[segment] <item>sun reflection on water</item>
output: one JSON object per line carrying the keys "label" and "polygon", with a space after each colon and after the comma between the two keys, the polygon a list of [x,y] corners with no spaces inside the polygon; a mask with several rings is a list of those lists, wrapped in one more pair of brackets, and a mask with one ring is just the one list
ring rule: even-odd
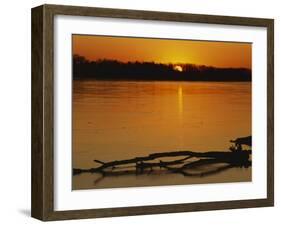
{"label": "sun reflection on water", "polygon": [[180,118],[182,117],[183,111],[183,92],[181,84],[178,88],[178,110]]}

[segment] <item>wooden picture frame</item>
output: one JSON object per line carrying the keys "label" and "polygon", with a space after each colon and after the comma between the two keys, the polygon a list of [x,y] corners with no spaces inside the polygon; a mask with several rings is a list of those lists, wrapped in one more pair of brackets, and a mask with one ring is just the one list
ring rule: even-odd
{"label": "wooden picture frame", "polygon": [[[198,211],[227,209],[274,206],[274,19],[247,18],[224,16],[198,15],[192,14],[142,11],[119,9],[114,9],[68,6],[52,5],[43,5],[32,9],[32,123],[32,194],[31,211],[32,217],[45,221],[56,220],[91,218],[134,215],[172,213],[177,212]],[[267,29],[267,151],[267,193],[267,198],[229,201],[224,201],[192,203],[183,203],[164,205],[143,206],[115,208],[83,209],[64,211],[54,211],[54,144],[53,140],[54,126],[54,42],[54,15],[63,15],[96,17],[134,19],[144,20],[197,23],[263,27]]]}

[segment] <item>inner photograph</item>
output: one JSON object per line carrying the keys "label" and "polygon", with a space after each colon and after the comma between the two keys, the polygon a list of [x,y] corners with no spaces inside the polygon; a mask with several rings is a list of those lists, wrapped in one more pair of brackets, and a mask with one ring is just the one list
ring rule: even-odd
{"label": "inner photograph", "polygon": [[252,43],[199,40],[166,39],[161,38],[127,37],[72,34],[72,190],[131,187],[178,185],[239,182],[251,182],[252,178],[252,49]]}

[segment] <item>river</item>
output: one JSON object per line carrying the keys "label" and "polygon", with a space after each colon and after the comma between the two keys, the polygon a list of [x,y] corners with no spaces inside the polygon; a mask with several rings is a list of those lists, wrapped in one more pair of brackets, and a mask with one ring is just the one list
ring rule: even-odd
{"label": "river", "polygon": [[[72,156],[74,168],[88,168],[100,166],[93,159],[105,161],[117,160],[147,155],[151,153],[169,151],[190,150],[199,152],[216,150],[225,152],[230,146],[229,140],[238,137],[251,135],[251,82],[193,82],[171,81],[112,81],[74,80],[73,85],[73,129]],[[73,189],[82,189],[120,187],[166,185],[208,183],[251,181],[251,168],[233,168],[214,175],[203,177],[185,177],[181,175],[162,173],[143,175],[130,175],[114,177],[106,177],[96,182],[100,175],[84,173],[73,177]]]}

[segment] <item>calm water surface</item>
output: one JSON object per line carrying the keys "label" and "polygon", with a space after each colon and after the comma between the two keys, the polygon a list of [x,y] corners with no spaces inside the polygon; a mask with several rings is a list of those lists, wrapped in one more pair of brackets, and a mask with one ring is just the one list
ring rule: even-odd
{"label": "calm water surface", "polygon": [[[89,168],[99,166],[93,160],[109,161],[147,155],[151,153],[168,151],[187,150],[202,152],[215,150],[220,151],[226,151],[230,145],[229,140],[238,137],[251,135],[251,83],[245,82],[174,82],[152,81],[73,81],[73,168]],[[200,178],[192,178],[174,174],[159,174],[122,176],[116,177],[106,177],[95,183],[99,176],[85,173],[73,177],[73,189],[141,186],[228,182],[251,181],[251,168],[233,168],[217,174]]]}

